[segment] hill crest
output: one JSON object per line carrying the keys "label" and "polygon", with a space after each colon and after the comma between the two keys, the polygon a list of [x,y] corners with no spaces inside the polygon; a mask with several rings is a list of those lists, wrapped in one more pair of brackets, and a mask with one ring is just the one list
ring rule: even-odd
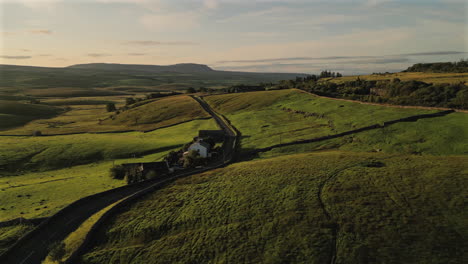
{"label": "hill crest", "polygon": [[80,64],[72,65],[65,68],[81,69],[85,69],[108,70],[113,71],[118,70],[131,71],[154,72],[175,72],[179,73],[196,72],[209,72],[214,71],[209,66],[201,64],[191,63],[183,63],[171,65],[151,65],[129,64],[107,63],[91,63],[87,64]]}

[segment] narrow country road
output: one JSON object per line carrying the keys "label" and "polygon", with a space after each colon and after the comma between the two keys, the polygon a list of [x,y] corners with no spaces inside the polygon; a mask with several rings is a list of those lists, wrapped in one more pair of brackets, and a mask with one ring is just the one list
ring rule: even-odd
{"label": "narrow country road", "polygon": [[75,230],[87,219],[94,214],[113,203],[148,192],[158,188],[178,178],[184,177],[221,167],[231,162],[234,156],[237,136],[233,128],[222,118],[215,113],[207,103],[198,97],[192,96],[213,118],[225,133],[226,137],[223,145],[224,157],[206,168],[189,170],[172,176],[163,180],[151,180],[121,187],[96,194],[78,200],[64,208],[43,222],[34,229],[19,240],[0,256],[0,263],[11,264],[39,264],[48,254],[51,245],[64,239]]}

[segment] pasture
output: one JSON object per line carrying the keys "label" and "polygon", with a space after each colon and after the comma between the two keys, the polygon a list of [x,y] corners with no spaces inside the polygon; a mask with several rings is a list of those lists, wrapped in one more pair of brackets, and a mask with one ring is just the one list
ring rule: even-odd
{"label": "pasture", "polygon": [[198,130],[205,129],[217,129],[216,123],[211,120],[196,120],[183,124],[146,133],[137,132],[108,134],[87,134],[44,137],[0,137],[0,158],[2,169],[0,180],[0,194],[2,201],[0,208],[0,221],[21,217],[27,218],[51,215],[68,204],[80,198],[99,192],[118,187],[126,183],[124,181],[114,180],[109,177],[109,169],[115,164],[134,162],[146,162],[160,160],[170,151],[180,148],[184,144],[191,141],[194,136],[198,135]]}
{"label": "pasture", "polygon": [[[188,96],[181,95],[143,101],[136,104],[127,110],[119,110],[119,113],[113,112],[107,112],[105,104],[102,104],[103,97],[56,99],[44,100],[44,104],[54,104],[67,105],[69,110],[66,112],[53,118],[36,120],[28,123],[23,126],[7,130],[1,131],[0,134],[9,135],[30,135],[35,131],[40,131],[44,134],[49,135],[91,132],[113,132],[133,130],[136,131],[145,131],[189,121],[194,119],[209,118],[209,115],[200,107],[198,103]],[[125,97],[110,97],[109,100],[116,103],[117,108],[124,107]]]}
{"label": "pasture", "polygon": [[468,73],[441,73],[419,72],[400,72],[396,73],[380,74],[365,75],[345,76],[338,78],[331,79],[333,82],[354,81],[358,77],[362,80],[377,80],[375,81],[384,80],[393,80],[394,78],[398,78],[403,81],[409,81],[413,80],[436,84],[439,83],[458,83],[460,82],[467,83],[468,79]]}
{"label": "pasture", "polygon": [[29,104],[12,101],[0,100],[0,130],[24,125],[26,123],[36,119],[46,118],[50,118],[57,115],[64,110],[57,107],[43,105],[33,104]]}
{"label": "pasture", "polygon": [[166,126],[201,118],[210,118],[209,114],[205,112],[197,102],[188,96],[183,95],[181,96],[173,96],[155,100],[149,103],[124,111],[110,119],[107,119],[101,123],[104,125],[115,126],[135,129],[140,130],[154,129],[160,127]]}
{"label": "pasture", "polygon": [[95,248],[84,256],[82,263],[206,263],[213,262],[242,263],[328,263],[334,255],[337,263],[381,263],[434,262],[438,263],[461,262],[466,257],[461,240],[466,235],[466,206],[463,202],[465,190],[463,183],[467,176],[468,157],[440,157],[333,151],[326,152],[291,155],[234,164],[225,168],[181,179],[167,187],[128,207],[113,218],[101,232]]}
{"label": "pasture", "polygon": [[464,113],[453,113],[446,116],[427,119],[422,119],[415,122],[407,122],[395,124],[388,127],[363,132],[338,138],[326,140],[319,142],[310,143],[276,148],[268,152],[260,154],[260,157],[265,158],[284,155],[294,153],[298,153],[336,149],[349,151],[370,152],[397,153],[419,155],[449,156],[454,155],[468,155],[468,114]]}
{"label": "pasture", "polygon": [[[227,117],[242,134],[241,145],[242,149],[253,149],[266,147],[277,144],[330,135],[409,116],[437,112],[431,110],[393,108],[381,106],[366,105],[352,102],[343,102],[325,98],[321,98],[299,90],[293,89],[291,90],[284,90],[208,96],[204,99],[209,103],[219,112]],[[293,112],[297,110],[303,112]]]}
{"label": "pasture", "polygon": [[16,242],[16,240],[28,232],[33,229],[34,225],[24,224],[20,224],[16,225],[3,227],[0,227],[0,254],[1,254],[12,244]]}
{"label": "pasture", "polygon": [[198,130],[205,129],[214,129],[217,127],[215,122],[211,120],[196,120],[176,126],[165,128],[147,133],[137,132],[98,134],[84,134],[42,137],[0,137],[0,165],[3,169],[1,174],[21,173],[25,171],[36,170],[48,170],[62,168],[105,160],[134,157],[160,152],[176,148],[191,140],[193,137],[198,135]]}

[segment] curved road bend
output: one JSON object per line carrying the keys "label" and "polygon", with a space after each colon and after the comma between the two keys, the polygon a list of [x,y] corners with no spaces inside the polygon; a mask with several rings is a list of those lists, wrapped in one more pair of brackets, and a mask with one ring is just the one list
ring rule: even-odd
{"label": "curved road bend", "polygon": [[147,189],[167,183],[178,178],[187,176],[213,169],[221,167],[230,162],[234,155],[236,142],[236,134],[229,124],[228,124],[214,112],[208,104],[199,98],[192,96],[215,120],[220,127],[226,132],[226,138],[223,146],[225,155],[224,159],[217,162],[206,168],[190,170],[185,172],[163,180],[142,182],[121,187],[85,197],[67,206],[46,220],[20,239],[10,248],[0,256],[0,264],[39,264],[48,254],[50,246],[54,243],[64,240],[68,235],[74,231],[87,219],[94,214],[113,203]]}

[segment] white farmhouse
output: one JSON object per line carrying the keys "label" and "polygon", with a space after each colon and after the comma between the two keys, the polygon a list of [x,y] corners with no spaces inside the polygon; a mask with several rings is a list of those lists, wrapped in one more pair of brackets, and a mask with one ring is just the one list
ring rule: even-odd
{"label": "white farmhouse", "polygon": [[194,143],[188,148],[188,151],[194,150],[198,152],[200,155],[200,157],[205,158],[210,157],[210,144],[207,143],[202,141],[198,141]]}

